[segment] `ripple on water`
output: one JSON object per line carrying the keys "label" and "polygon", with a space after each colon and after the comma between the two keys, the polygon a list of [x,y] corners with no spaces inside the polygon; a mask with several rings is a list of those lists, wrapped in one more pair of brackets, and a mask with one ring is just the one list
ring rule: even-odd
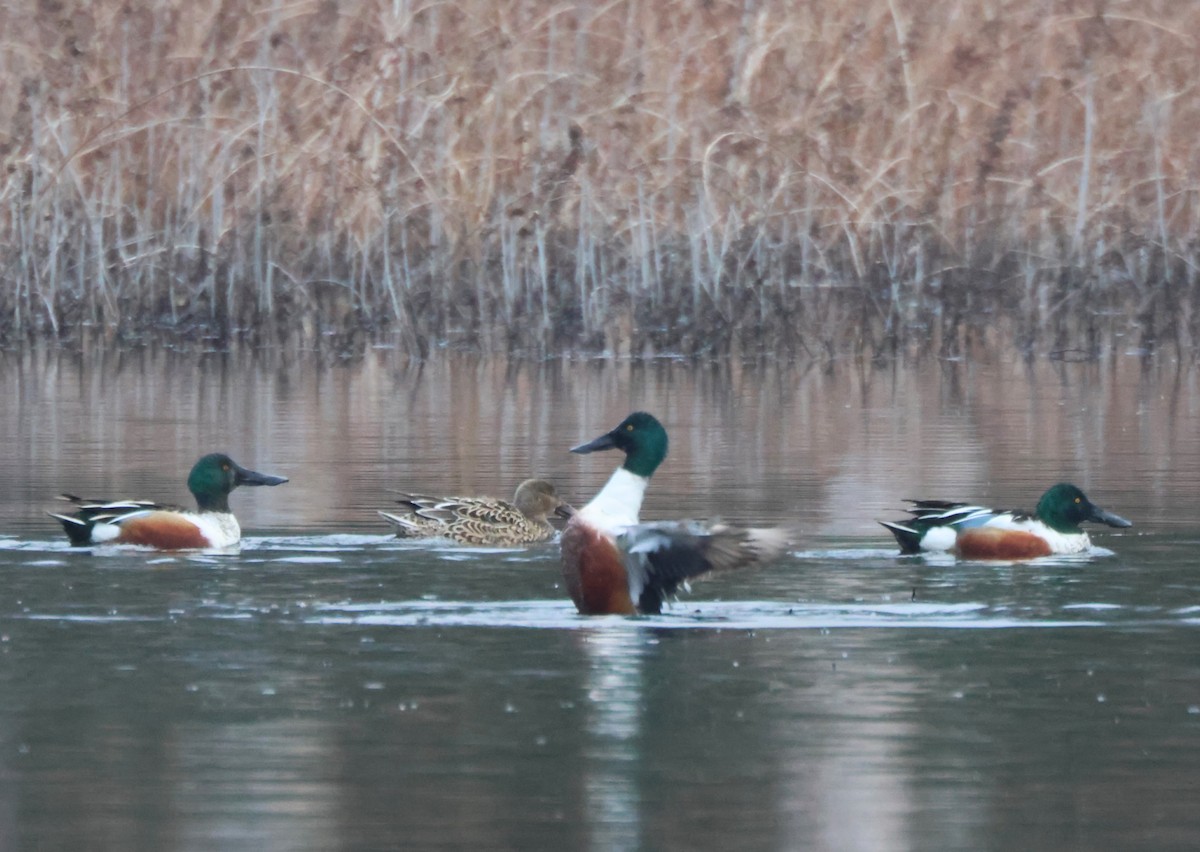
{"label": "ripple on water", "polygon": [[[186,614],[158,615],[156,594],[168,590],[176,604],[179,592],[210,582],[206,575],[191,575],[179,586],[170,585],[169,575],[131,609],[96,610],[93,614],[70,609],[56,590],[53,599],[13,617],[41,620],[109,622],[159,620],[164,618],[252,620],[263,617],[315,626],[362,625],[402,627],[485,627],[531,629],[735,629],[758,630],[870,629],[1030,629],[1092,627],[1128,628],[1154,624],[1196,624],[1200,608],[1144,609],[1106,601],[1100,589],[1076,601],[1048,600],[1044,605],[1013,608],[988,596],[995,584],[963,585],[960,576],[979,574],[980,564],[944,574],[966,599],[949,602],[842,594],[840,599],[811,600],[812,588],[798,596],[796,587],[776,584],[782,600],[750,590],[753,600],[681,599],[657,616],[595,618],[579,616],[567,598],[486,600],[513,592],[512,580],[547,587],[544,581],[518,567],[500,584],[486,585],[476,579],[488,575],[471,573],[476,565],[527,564],[536,568],[556,554],[553,545],[524,548],[469,548],[450,542],[406,541],[391,534],[322,534],[249,536],[231,551],[170,553],[120,546],[74,549],[65,541],[0,537],[0,550],[45,554],[42,558],[14,555],[15,564],[45,569],[66,567],[87,578],[94,566],[66,555],[127,556],[123,561],[106,558],[94,567],[142,570],[176,565],[225,569],[217,600],[186,607]],[[866,565],[864,578],[901,561],[892,548],[837,547],[797,551],[790,558],[845,566]],[[356,565],[360,571],[322,573],[259,570],[270,565],[342,565]],[[1104,552],[1026,562],[1033,578],[1048,564],[1081,565]],[[411,554],[402,573],[371,559],[374,552]],[[322,591],[335,583],[347,600],[331,602]],[[478,594],[483,600],[449,600],[435,593],[452,587],[455,598]],[[921,557],[935,568],[956,562],[953,557]],[[359,602],[360,596],[374,596],[381,589],[394,600]],[[131,604],[127,591],[115,591],[113,604]],[[515,593],[526,599],[540,593],[531,587]],[[270,578],[259,585],[244,578]],[[457,565],[454,572],[444,572],[447,562]],[[473,583],[464,596],[464,577]],[[988,563],[1008,570],[1008,564]]]}
{"label": "ripple on water", "polygon": [[998,560],[971,560],[961,559],[951,552],[935,551],[907,554],[901,553],[894,547],[810,549],[791,552],[794,558],[808,560],[861,562],[869,560],[892,559],[905,563],[917,562],[937,566],[969,565],[984,567],[1006,567],[1014,565],[1025,565],[1033,567],[1046,567],[1058,565],[1075,566],[1090,564],[1095,558],[1105,558],[1115,556],[1113,551],[1102,547],[1095,546],[1081,553],[1056,555],[1027,560],[1012,561]]}
{"label": "ripple on water", "polygon": [[979,602],[940,603],[914,602],[790,603],[766,600],[677,602],[659,616],[580,616],[568,600],[462,601],[427,595],[417,599],[367,602],[343,601],[268,600],[206,601],[182,611],[147,612],[146,607],[85,612],[59,611],[30,608],[7,616],[18,620],[106,623],[176,620],[252,620],[264,617],[318,627],[356,626],[393,627],[474,627],[563,630],[660,628],[665,629],[819,630],[859,629],[988,630],[1093,628],[1138,629],[1150,626],[1200,624],[1195,612],[1098,604],[1067,605],[1051,610],[1019,609]]}
{"label": "ripple on water", "polygon": [[[241,553],[252,553],[258,551],[302,551],[310,553],[335,552],[353,552],[368,549],[395,549],[414,548],[413,543],[402,542],[391,536],[343,534],[318,534],[312,535],[268,536],[246,536],[238,545],[217,550],[193,551],[180,552],[183,559],[204,556],[236,556]],[[0,551],[14,551],[108,555],[125,555],[133,553],[159,554],[163,552],[147,546],[110,544],[81,547],[72,546],[65,538],[39,539],[26,539],[0,536]],[[181,557],[170,556],[156,561],[170,561]]]}
{"label": "ripple on water", "polygon": [[544,629],[581,629],[614,625],[679,629],[751,629],[938,628],[988,629],[1025,628],[1103,627],[1103,621],[1018,617],[981,603],[931,604],[915,602],[906,604],[790,604],[766,601],[708,602],[695,605],[678,604],[659,616],[618,617],[580,616],[567,601],[534,601],[484,602],[412,600],[390,603],[355,604],[343,603],[314,605],[314,614],[305,619],[310,623],[408,627],[437,626],[506,627]]}
{"label": "ripple on water", "polygon": [[244,553],[260,550],[345,551],[349,552],[386,545],[396,541],[395,536],[372,534],[340,534],[333,534],[266,536],[247,536],[242,539],[240,548]]}
{"label": "ripple on water", "polygon": [[343,560],[335,556],[311,555],[294,555],[281,557],[269,560],[270,562],[281,563],[312,564],[341,564]]}

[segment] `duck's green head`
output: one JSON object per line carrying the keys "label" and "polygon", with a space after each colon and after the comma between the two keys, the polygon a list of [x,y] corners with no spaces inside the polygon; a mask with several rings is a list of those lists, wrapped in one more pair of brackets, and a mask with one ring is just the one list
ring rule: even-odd
{"label": "duck's green head", "polygon": [[1065,533],[1078,532],[1080,523],[1087,521],[1105,524],[1114,527],[1132,527],[1131,522],[1113,513],[1104,510],[1092,503],[1078,487],[1068,483],[1059,483],[1050,488],[1040,499],[1036,509],[1036,516],[1054,530]]}
{"label": "duck's green head", "polygon": [[601,450],[618,449],[627,454],[623,467],[630,472],[648,479],[667,455],[668,439],[666,431],[655,417],[645,412],[635,412],[627,417],[614,429],[588,443],[572,448],[570,452],[584,454]]}
{"label": "duck's green head", "polygon": [[219,453],[204,455],[197,461],[190,472],[187,483],[189,489],[194,496],[200,509],[206,511],[229,511],[228,496],[233,489],[241,485],[277,485],[289,481],[286,477],[263,474],[241,467],[227,455]]}

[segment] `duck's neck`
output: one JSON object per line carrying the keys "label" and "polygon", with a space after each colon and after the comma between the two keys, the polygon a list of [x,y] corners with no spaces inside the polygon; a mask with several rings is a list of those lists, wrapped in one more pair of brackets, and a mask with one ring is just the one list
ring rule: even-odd
{"label": "duck's neck", "polygon": [[630,526],[637,524],[640,509],[649,480],[622,467],[617,469],[596,497],[581,509],[579,513],[585,521],[613,535],[619,534]]}
{"label": "duck's neck", "polygon": [[216,495],[196,492],[193,492],[199,511],[204,512],[230,513],[228,498],[229,496],[227,492],[222,492]]}

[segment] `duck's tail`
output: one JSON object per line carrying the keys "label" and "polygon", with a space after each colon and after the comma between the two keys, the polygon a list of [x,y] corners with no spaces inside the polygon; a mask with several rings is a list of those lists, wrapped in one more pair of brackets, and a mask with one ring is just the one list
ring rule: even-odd
{"label": "duck's tail", "polygon": [[922,532],[898,522],[878,522],[893,533],[903,554],[921,553],[921,546]]}
{"label": "duck's tail", "polygon": [[412,517],[406,517],[385,512],[381,510],[377,510],[378,514],[383,518],[396,527],[395,533],[397,537],[403,538],[422,537],[428,534],[420,524],[416,523]]}
{"label": "duck's tail", "polygon": [[59,521],[62,525],[72,546],[84,546],[92,543],[91,537],[96,521],[73,516],[47,512],[49,516]]}

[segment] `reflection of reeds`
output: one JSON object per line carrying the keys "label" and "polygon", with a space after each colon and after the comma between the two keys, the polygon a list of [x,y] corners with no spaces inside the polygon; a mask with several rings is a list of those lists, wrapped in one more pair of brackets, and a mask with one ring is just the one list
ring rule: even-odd
{"label": "reflection of reeds", "polygon": [[888,353],[932,348],[946,354],[996,342],[1096,350],[1136,328],[1134,343],[1150,348],[1196,336],[1199,100],[1190,93],[1200,75],[1200,6],[1166,0],[1127,7],[1090,1],[1010,4],[865,0],[840,4],[645,3],[558,6],[541,2],[216,4],[157,3],[153,11],[111,0],[63,1],[0,8],[4,86],[0,88],[0,336],[72,335],[89,326],[123,338],[155,330],[219,338],[252,329],[266,339],[331,339],[348,348],[384,334],[415,354],[441,342],[537,353],[567,348],[691,352]]}

